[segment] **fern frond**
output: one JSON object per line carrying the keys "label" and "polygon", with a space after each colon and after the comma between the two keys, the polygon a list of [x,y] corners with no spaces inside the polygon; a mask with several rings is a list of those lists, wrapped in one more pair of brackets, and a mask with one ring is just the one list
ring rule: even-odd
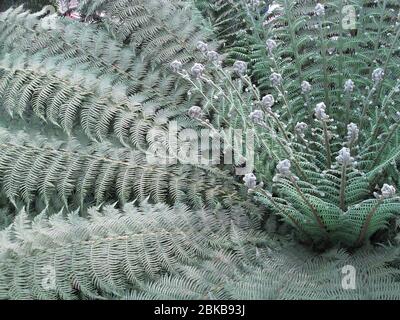
{"label": "fern frond", "polygon": [[144,203],[139,207],[127,203],[121,210],[109,205],[101,209],[91,208],[88,213],[88,219],[80,218],[76,212],[64,217],[62,213],[47,218],[44,212],[31,221],[27,218],[27,213],[23,211],[17,216],[14,223],[4,231],[0,232],[1,245],[0,256],[0,298],[23,299],[49,299],[106,298],[115,295],[123,295],[126,291],[141,287],[142,282],[158,278],[165,273],[176,273],[182,263],[193,265],[198,261],[211,255],[214,250],[229,246],[229,237],[234,227],[251,235],[254,224],[240,211],[214,213],[204,210],[193,212],[182,206],[170,208],[163,204],[151,205]]}
{"label": "fern frond", "polygon": [[[178,275],[167,275],[156,281],[143,286],[141,291],[136,291],[124,298],[137,299],[203,299],[224,300],[228,299],[253,300],[299,299],[318,300],[389,299],[396,300],[399,296],[399,284],[396,280],[399,271],[390,265],[397,259],[398,252],[397,248],[365,249],[354,255],[350,255],[341,250],[334,250],[321,255],[304,252],[304,250],[289,246],[282,249],[278,249],[256,260],[258,263],[250,263],[245,259],[240,259],[227,253],[222,253],[198,266],[185,266]],[[347,290],[342,286],[343,277],[348,267],[356,269],[354,288]]]}
{"label": "fern frond", "polygon": [[[32,136],[20,131],[10,131],[2,127],[0,137],[1,142],[0,159],[0,183],[4,192],[12,202],[21,199],[28,204],[39,197],[46,205],[50,203],[68,206],[73,203],[82,205],[93,202],[99,204],[116,197],[123,203],[136,199],[144,200],[149,197],[155,202],[186,202],[201,208],[205,203],[214,204],[219,203],[218,198],[223,202],[223,195],[237,197],[237,192],[233,189],[223,186],[227,178],[214,176],[201,169],[196,169],[189,165],[155,165],[147,162],[146,155],[141,152],[125,148],[117,148],[108,143],[89,145],[82,145],[76,140],[72,140],[68,143],[64,141],[51,140],[45,136],[37,135],[33,141]],[[211,192],[210,186],[214,187]]]}

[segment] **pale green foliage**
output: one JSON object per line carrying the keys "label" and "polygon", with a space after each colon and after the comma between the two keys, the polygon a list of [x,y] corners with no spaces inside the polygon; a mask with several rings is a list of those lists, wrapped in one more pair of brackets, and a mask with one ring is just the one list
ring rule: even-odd
{"label": "pale green foliage", "polygon": [[[254,250],[249,252],[234,255],[225,252],[199,266],[190,266],[184,267],[179,275],[164,276],[160,280],[150,283],[144,287],[144,293],[135,292],[127,296],[128,299],[194,299],[239,299],[252,300],[283,299],[326,300],[391,299],[398,299],[400,286],[394,280],[398,275],[398,269],[390,266],[397,258],[399,250],[389,249],[383,249],[377,250],[365,249],[351,256],[340,250],[333,250],[321,255],[304,251],[304,248],[295,247],[275,248],[275,251],[270,251],[264,255],[259,249],[256,259]],[[343,289],[342,284],[343,275],[342,271],[344,266],[353,266],[357,272],[356,290]],[[250,254],[255,257],[249,259]]]}
{"label": "pale green foliage", "polygon": [[0,183],[5,194],[13,203],[20,198],[28,205],[34,201],[43,200],[44,204],[56,207],[58,203],[68,206],[78,205],[83,206],[92,203],[99,204],[108,200],[117,199],[123,203],[136,199],[144,199],[149,197],[156,202],[185,202],[199,208],[205,199],[211,206],[218,194],[222,194],[224,189],[223,184],[226,179],[218,182],[218,178],[192,167],[180,165],[156,166],[147,162],[142,152],[114,146],[109,142],[84,145],[73,138],[69,141],[53,139],[36,133],[32,130],[29,135],[23,131],[8,130],[0,126]]}
{"label": "pale green foliage", "polygon": [[[20,140],[5,132],[2,136],[8,147],[2,149],[4,157],[3,168],[5,184],[3,190],[14,203],[17,197],[22,198],[28,205],[36,193],[48,205],[55,193],[65,206],[74,198],[82,205],[87,205],[86,201],[97,203],[116,198],[124,202],[150,196],[155,201],[175,202],[187,197],[191,206],[200,207],[204,204],[213,205],[219,202],[215,195],[224,189],[216,180],[226,183],[227,176],[222,172],[215,176],[188,166],[165,165],[154,170],[154,164],[148,164],[145,150],[157,144],[157,138],[168,131],[168,120],[178,120],[180,126],[191,127],[191,122],[181,111],[186,105],[185,84],[173,74],[162,71],[163,67],[153,63],[151,57],[135,56],[132,51],[118,44],[102,29],[57,19],[52,29],[46,31],[36,15],[30,15],[18,9],[1,14],[2,35],[4,39],[2,59],[0,65],[1,108],[12,117],[37,118],[54,125],[76,139],[71,147],[63,145],[62,139],[50,146],[42,143],[43,138],[37,138],[38,145],[26,145],[29,138]],[[228,189],[226,205],[230,206],[236,192]],[[206,191],[206,199],[201,196],[201,189]],[[205,176],[212,178],[209,182],[202,181]],[[13,38],[21,28],[20,38]],[[194,94],[190,103],[198,101]],[[28,175],[14,176],[22,171]],[[99,39],[108,43],[98,44]],[[21,157],[21,161],[9,161]],[[78,33],[78,38],[70,36]],[[103,45],[107,47],[108,51],[103,50]]]}
{"label": "pale green foliage", "polygon": [[[399,197],[392,186],[400,188],[398,162],[400,157],[399,76],[400,5],[394,0],[324,0],[325,15],[317,17],[314,12],[316,1],[275,0],[276,10],[266,13],[263,0],[260,7],[249,5],[250,1],[156,0],[82,0],[79,7],[83,15],[103,12],[99,23],[78,22],[40,12],[32,14],[21,7],[0,13],[0,229],[0,298],[5,299],[327,299],[399,299]],[[214,166],[182,163],[180,151],[195,140],[172,142],[166,138],[173,123],[179,135],[189,128],[194,136],[204,128],[213,129],[213,138],[221,138],[220,158],[231,147],[235,161]],[[240,129],[254,132],[254,171],[258,184],[247,189],[235,170],[249,163],[247,149],[227,144],[222,129]],[[358,12],[356,30],[343,29],[343,7],[350,3]],[[342,267],[352,265],[357,273],[355,290],[345,290],[342,285]],[[161,146],[171,153],[168,163],[149,161],[148,154]],[[195,63],[201,63],[205,69],[195,77],[190,70]],[[207,58],[207,51],[217,51],[222,63]],[[237,59],[247,62],[247,72],[238,72],[238,66]],[[357,129],[356,138],[347,137],[348,124]],[[169,63],[180,60],[182,68],[173,71]],[[205,53],[198,49],[198,40],[208,44]],[[187,110],[195,105],[198,112],[192,118]],[[310,90],[302,90],[303,80],[310,82]],[[266,39],[276,41],[270,47],[266,46]],[[385,74],[379,79],[379,67]]]}
{"label": "pale green foliage", "polygon": [[[269,92],[283,95],[273,109],[287,119],[289,129],[280,137],[285,155],[293,164],[293,173],[301,179],[296,182],[291,178],[277,178],[276,185],[270,190],[279,194],[275,204],[268,199],[263,198],[288,220],[311,238],[322,236],[349,245],[358,245],[378,230],[385,226],[392,214],[398,214],[400,206],[397,199],[380,201],[370,199],[376,185],[382,186],[386,182],[398,184],[396,162],[399,158],[399,120],[396,106],[399,102],[398,65],[395,61],[399,58],[397,48],[400,32],[398,13],[399,6],[394,2],[384,1],[373,4],[365,1],[350,1],[357,13],[360,9],[363,13],[357,21],[356,31],[345,29],[341,22],[345,14],[342,0],[325,3],[325,16],[318,17],[313,13],[315,4],[304,2],[276,1],[282,7],[274,12],[265,30],[267,37],[275,40],[279,46],[271,52],[266,52],[263,59],[272,71],[281,73],[284,80],[282,86],[274,88],[266,77],[257,77],[264,83],[269,83]],[[345,146],[349,148],[356,161],[343,171],[343,166],[335,161],[340,148]],[[325,102],[330,120],[318,121],[312,118],[315,105],[321,101]],[[357,141],[346,141],[346,125],[355,122],[360,130]],[[295,133],[293,128],[297,121],[305,121],[309,126],[302,137]],[[374,83],[371,75],[378,66],[382,68],[385,75],[380,82]],[[344,93],[344,81],[352,78],[355,86],[354,92]],[[303,80],[308,80],[312,87],[309,93],[299,93]],[[376,20],[376,16],[380,17],[381,26]],[[317,227],[318,222],[315,215],[322,220]],[[274,126],[279,125],[279,119]]]}
{"label": "pale green foliage", "polygon": [[130,46],[135,49],[139,48],[145,54],[160,63],[169,62],[177,59],[185,63],[193,61],[198,55],[194,51],[197,41],[209,38],[210,32],[205,29],[206,25],[204,21],[199,15],[194,7],[190,5],[190,2],[178,0],[168,0],[164,1],[152,0],[148,1],[140,0],[97,1],[88,0],[80,1],[80,8],[83,13],[87,14],[91,14],[97,11],[102,11],[106,13],[107,17],[104,22],[110,31],[122,42],[129,42]]}
{"label": "pale green foliage", "polygon": [[[159,204],[154,206],[144,203],[138,208],[131,203],[120,210],[112,206],[106,206],[100,210],[91,208],[86,219],[80,217],[76,211],[64,217],[62,213],[51,215],[48,219],[44,211],[31,222],[27,217],[25,210],[18,215],[12,225],[0,233],[0,299],[8,298],[17,299],[48,299],[105,298],[123,294],[128,290],[140,288],[142,282],[158,278],[165,273],[176,273],[182,264],[195,266],[199,260],[215,256],[220,249],[233,247],[234,239],[230,240],[232,234],[239,231],[246,234],[243,241],[251,241],[257,235],[253,230],[258,226],[249,220],[243,212],[235,210],[215,213],[203,210],[194,212],[182,207],[169,208],[165,205]],[[45,278],[55,276],[53,280],[54,287],[48,287]]]}
{"label": "pale green foliage", "polygon": [[3,11],[7,9],[12,6],[21,5],[23,4],[28,9],[35,10],[39,10],[46,5],[55,5],[56,1],[57,0],[7,0],[3,0],[0,6],[0,11]]}
{"label": "pale green foliage", "polygon": [[[400,157],[398,105],[400,88],[398,78],[400,71],[396,62],[399,57],[398,46],[400,34],[399,6],[390,1],[371,3],[363,1],[349,1],[356,11],[364,11],[355,30],[346,29],[342,23],[345,13],[343,0],[325,3],[325,16],[317,17],[314,12],[315,3],[311,1],[274,1],[278,7],[265,17],[242,0],[234,4],[246,9],[245,18],[252,27],[238,42],[239,49],[248,48],[243,41],[251,41],[257,44],[243,55],[228,47],[229,54],[248,61],[249,72],[260,85],[252,89],[250,76],[237,77],[234,73],[219,89],[227,94],[219,99],[222,106],[213,125],[221,127],[220,117],[231,115],[229,120],[234,126],[243,128],[256,127],[256,150],[255,175],[265,184],[254,190],[256,197],[298,230],[302,241],[324,248],[336,243],[351,247],[360,245],[377,231],[386,228],[393,216],[399,213],[400,205],[398,196],[388,199],[374,199],[374,192],[385,183],[399,185],[397,162]],[[284,159],[290,160],[292,166],[290,176],[279,175],[271,179],[276,172],[274,165]],[[354,158],[351,164],[344,166],[335,160],[342,147],[347,147]],[[319,102],[324,102],[329,119],[319,120],[315,118],[314,109]],[[255,109],[262,110],[265,115],[260,123],[250,123],[248,116]],[[357,140],[351,141],[347,138],[347,125],[352,122],[358,126]],[[262,91],[276,97],[272,109],[263,104]],[[282,83],[275,86],[269,77],[274,72],[282,75]],[[381,67],[385,75],[377,83],[373,78],[373,72]],[[308,125],[301,134],[295,130],[295,124],[301,121]],[[347,79],[353,79],[353,91],[345,92],[344,86]],[[302,83],[305,79],[312,85],[307,92],[302,91]],[[224,71],[217,65],[207,65],[207,69],[217,69],[216,73]],[[277,44],[270,51],[266,44],[267,39]],[[209,89],[210,101],[217,91]],[[216,6],[223,10],[226,4],[217,2]],[[380,17],[380,26],[376,20],[376,16]],[[209,109],[210,102],[204,105]]]}

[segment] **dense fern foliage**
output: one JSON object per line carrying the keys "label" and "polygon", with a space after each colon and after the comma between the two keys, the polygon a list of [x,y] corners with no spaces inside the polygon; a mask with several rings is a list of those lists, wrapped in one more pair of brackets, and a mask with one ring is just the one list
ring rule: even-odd
{"label": "dense fern foliage", "polygon": [[[45,211],[36,217],[31,224],[27,219],[27,213],[23,211],[16,217],[15,222],[0,235],[7,243],[2,249],[2,270],[1,290],[2,296],[13,298],[98,298],[116,295],[123,295],[130,289],[139,288],[144,280],[158,279],[163,273],[176,273],[182,264],[194,265],[199,260],[211,258],[217,254],[216,250],[220,250],[225,247],[230,248],[237,239],[229,240],[229,234],[238,232],[244,234],[240,241],[253,243],[258,240],[254,233],[257,223],[253,223],[241,212],[234,209],[230,212],[211,212],[203,211],[193,212],[183,207],[169,208],[165,205],[159,204],[154,206],[144,203],[138,209],[131,202],[119,210],[112,206],[104,206],[100,212],[95,208],[88,209],[88,219],[80,218],[77,212],[72,212],[64,218],[62,212],[47,219]],[[56,277],[52,291],[42,287],[43,274],[48,266],[53,266]],[[26,279],[21,284],[21,276]]]}
{"label": "dense fern foliage", "polygon": [[23,0],[4,0],[0,5],[0,10],[3,11],[7,10],[9,7],[14,6],[24,5],[26,9],[37,10],[41,10],[44,6],[49,5],[55,5],[57,1],[53,0],[27,0],[29,1]]}
{"label": "dense fern foliage", "polygon": [[[46,8],[36,13],[15,6],[0,14],[0,299],[400,299],[399,211],[400,107],[400,6],[396,0],[332,0],[319,3],[313,0],[238,1],[176,0],[84,0],[79,2],[79,21],[49,13]],[[346,270],[355,271],[351,286],[344,281]]]}

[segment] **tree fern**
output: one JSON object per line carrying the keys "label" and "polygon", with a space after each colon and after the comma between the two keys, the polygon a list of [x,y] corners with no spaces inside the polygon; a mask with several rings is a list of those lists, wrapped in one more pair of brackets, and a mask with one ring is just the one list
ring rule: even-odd
{"label": "tree fern", "polygon": [[[138,209],[131,203],[120,210],[111,205],[106,206],[102,209],[92,208],[87,211],[88,219],[80,218],[76,212],[64,217],[61,212],[47,218],[44,211],[31,222],[24,210],[16,218],[13,224],[1,233],[0,292],[0,298],[27,299],[50,299],[103,298],[123,295],[128,290],[141,287],[143,282],[152,279],[157,279],[163,273],[176,273],[183,263],[194,265],[197,261],[213,255],[214,250],[230,246],[230,235],[236,227],[246,234],[250,243],[255,235],[253,229],[257,224],[248,219],[243,212],[235,210],[230,213],[221,211],[215,213],[202,210],[195,213],[184,207],[171,208],[160,203],[154,206],[145,203]],[[46,270],[54,271],[54,284],[45,282]],[[53,285],[52,289],[45,285]],[[25,279],[22,284],[21,277]]]}
{"label": "tree fern", "polygon": [[[312,0],[245,1],[157,0],[82,0],[79,7],[81,22],[44,12],[32,13],[19,6],[0,13],[0,299],[399,299],[399,170],[400,146],[399,75],[400,7],[397,1],[329,0],[322,4]],[[348,267],[356,272],[354,288],[347,290],[343,283],[343,271]],[[193,151],[196,161],[212,152],[215,158],[206,163],[185,161],[184,155]],[[89,23],[92,14],[98,15],[97,23]],[[176,140],[169,139],[173,127]],[[161,159],[159,149],[166,152]]]}
{"label": "tree fern", "polygon": [[[258,127],[256,145],[258,153],[267,151],[269,157],[276,160],[278,173],[270,184],[265,171],[265,162],[259,160],[255,166],[256,174],[260,171],[261,184],[248,183],[252,177],[245,178],[246,184],[259,200],[284,218],[304,236],[318,245],[327,246],[338,241],[347,246],[358,246],[378,230],[385,227],[390,219],[399,209],[398,198],[384,191],[393,189],[386,182],[398,184],[397,174],[390,174],[397,171],[396,162],[399,157],[397,141],[398,129],[398,113],[394,105],[397,100],[398,82],[387,75],[386,67],[373,69],[371,73],[363,79],[370,87],[360,88],[360,83],[349,79],[339,88],[333,90],[330,81],[342,81],[343,73],[331,72],[332,68],[328,64],[327,52],[314,52],[316,65],[327,73],[316,82],[326,85],[318,90],[308,82],[304,86],[302,81],[297,82],[297,90],[302,90],[309,100],[316,102],[314,109],[307,103],[301,106],[301,112],[292,108],[299,103],[288,94],[295,92],[285,85],[293,85],[300,77],[280,72],[279,63],[286,64],[286,60],[280,57],[281,53],[277,40],[269,38],[265,47],[269,58],[276,65],[268,80],[271,93],[262,98],[259,90],[251,88],[251,82],[247,75],[234,69],[231,77],[240,76],[237,85],[223,86],[220,90],[224,92],[241,91],[243,85],[253,98],[254,112],[247,111],[248,104],[242,99],[242,104],[226,99],[231,103],[231,107],[243,121],[242,127],[254,124]],[[323,14],[317,13],[318,4],[307,20],[317,19],[321,44],[326,41],[326,30],[331,30],[325,17],[333,7],[319,5]],[[363,100],[360,108],[361,118],[357,119],[354,111],[340,104],[340,99],[349,100],[353,98]],[[281,15],[271,22],[267,32],[276,33],[281,20],[285,17]],[[288,5],[285,14],[299,15],[298,7],[285,2],[281,6]],[[224,67],[217,63],[208,63],[206,69],[218,69],[224,74]],[[374,192],[377,183],[384,186],[382,195]],[[370,140],[379,135],[384,142],[374,143]],[[399,28],[396,23],[393,42],[398,40],[396,33]],[[212,81],[204,72],[203,79],[206,83]],[[280,31],[284,33],[290,33],[290,26]],[[389,49],[385,56],[392,55],[394,51]],[[354,93],[355,88],[366,93]],[[301,13],[308,8],[303,5]],[[375,107],[373,103],[379,103],[380,107]],[[394,66],[390,72],[397,72]],[[298,19],[306,19],[304,14]],[[376,199],[370,199],[374,193]],[[185,78],[184,70],[181,75]]]}
{"label": "tree fern", "polygon": [[[185,197],[195,207],[218,202],[216,196],[226,189],[223,185],[227,181],[225,177],[214,177],[201,170],[185,166],[168,165],[164,166],[157,166],[147,163],[145,155],[141,152],[121,147],[117,148],[110,143],[96,144],[81,144],[76,139],[66,140],[59,140],[31,132],[29,136],[24,131],[14,131],[3,127],[1,135],[1,179],[0,183],[5,194],[13,203],[20,198],[28,205],[35,199],[42,199],[45,205],[54,205],[58,203],[67,206],[75,202],[78,206],[93,202],[99,204],[107,200],[118,198],[122,203],[137,199],[145,199],[150,196],[156,202],[171,201],[185,202]],[[232,201],[235,197],[235,191],[227,190],[226,196],[230,195]]]}
{"label": "tree fern", "polygon": [[196,56],[194,52],[197,41],[208,38],[208,33],[206,29],[201,28],[205,26],[193,7],[189,7],[188,2],[177,0],[158,2],[160,1],[129,1],[123,0],[110,2],[95,0],[86,0],[81,3],[81,11],[86,14],[90,14],[96,11],[104,11],[108,17],[105,22],[109,27],[112,33],[121,41],[129,42],[133,48],[140,48],[140,51],[150,56],[159,63],[168,62],[178,59],[187,62],[193,61]]}
{"label": "tree fern", "polygon": [[[179,275],[172,275],[164,276],[159,280],[149,283],[142,289],[143,293],[136,291],[126,295],[125,299],[188,299],[224,299],[261,300],[293,299],[320,300],[389,299],[398,300],[399,285],[395,280],[399,271],[393,267],[398,253],[394,250],[389,248],[378,250],[365,249],[352,256],[340,250],[333,250],[322,255],[306,252],[302,249],[290,247],[277,249],[264,256],[259,253],[259,257],[249,265],[249,259],[239,258],[228,253],[222,253],[213,259],[205,262],[200,266],[185,266]],[[342,271],[345,266],[353,266],[358,271],[356,290],[345,290],[342,286]]]}

